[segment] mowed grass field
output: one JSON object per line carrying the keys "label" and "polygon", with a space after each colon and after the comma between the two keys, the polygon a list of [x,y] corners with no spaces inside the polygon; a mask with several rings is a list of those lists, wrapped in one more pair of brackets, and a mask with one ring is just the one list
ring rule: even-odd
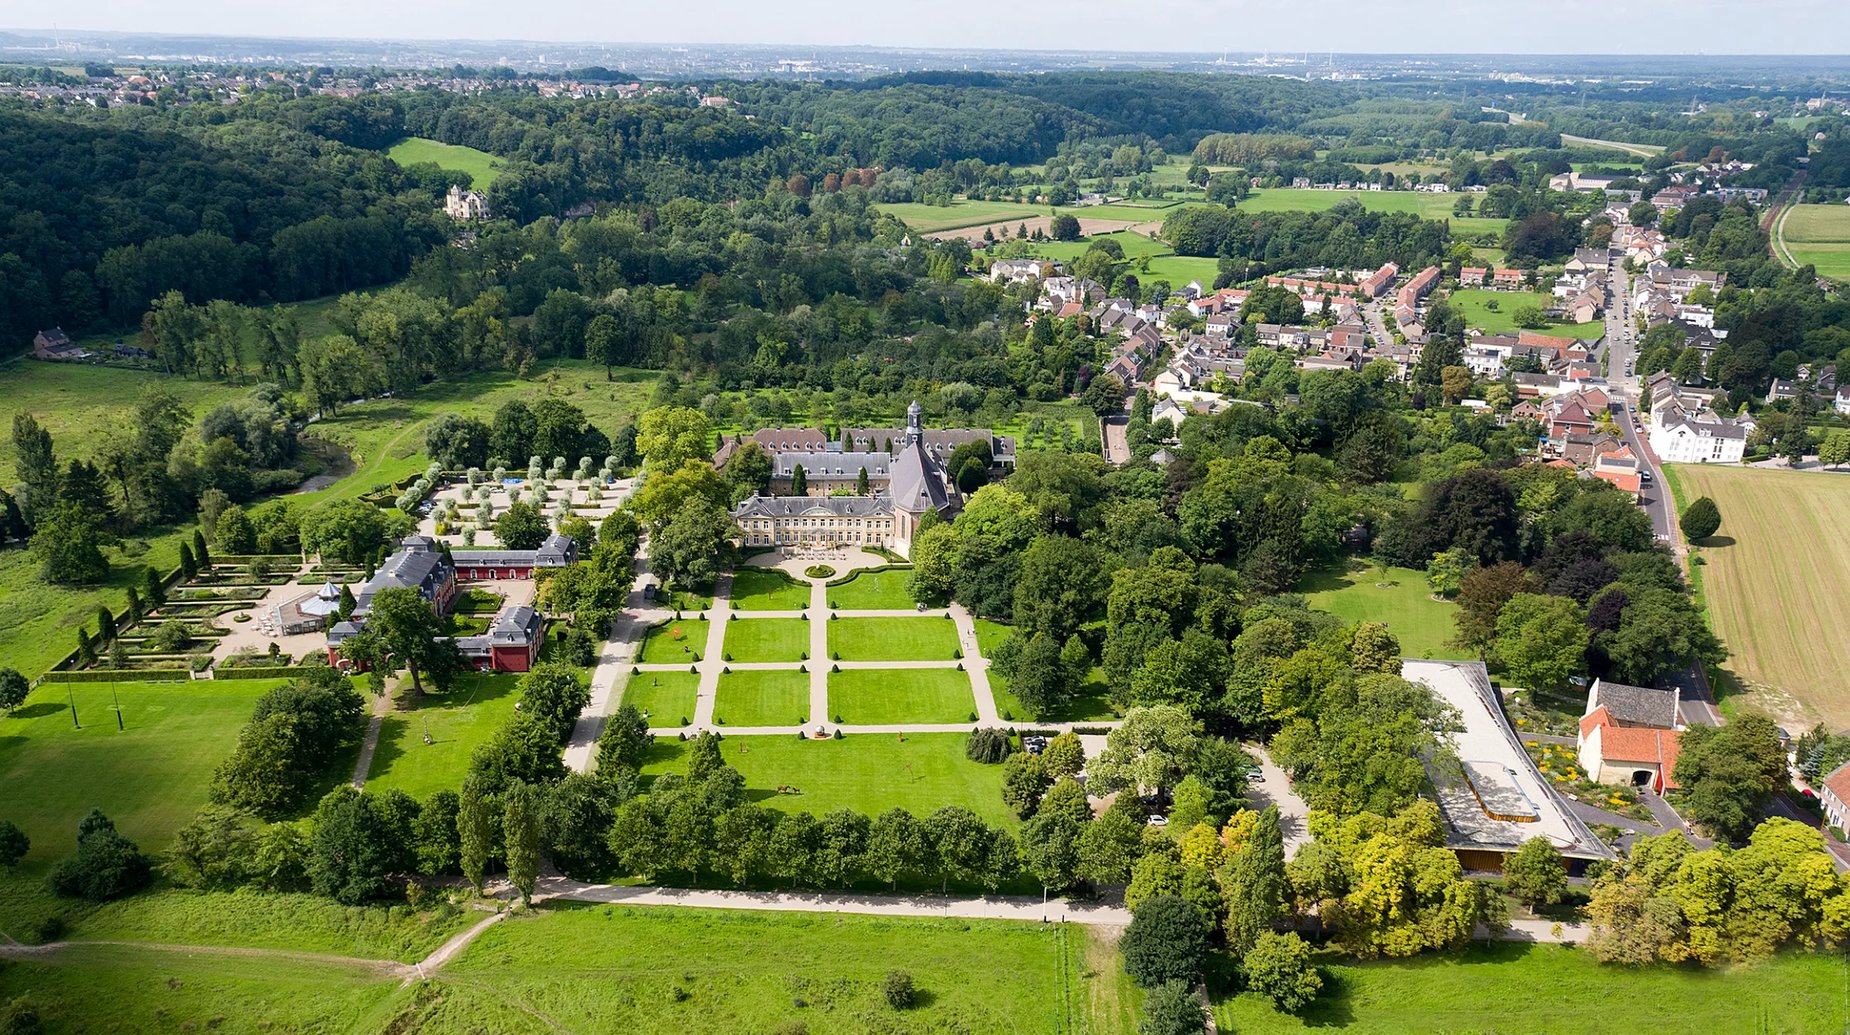
{"label": "mowed grass field", "polygon": [[[743,775],[749,796],[766,806],[789,812],[804,810],[819,816],[835,808],[853,809],[874,816],[892,807],[902,807],[922,817],[944,805],[964,805],[991,823],[1013,827],[1018,823],[1001,800],[1003,766],[974,763],[964,756],[966,733],[888,734],[852,734],[837,740],[800,740],[793,735],[722,735],[723,758]],[[689,742],[658,736],[643,767],[644,775],[686,771]],[[788,787],[799,793],[777,794],[778,787]]]}
{"label": "mowed grass field", "polygon": [[800,618],[742,618],[726,623],[723,654],[730,661],[754,663],[773,662],[794,662],[802,660],[809,645],[810,623]]}
{"label": "mowed grass field", "polygon": [[849,669],[828,674],[830,713],[846,725],[873,725],[958,723],[969,721],[975,710],[974,690],[966,672],[953,668],[913,668],[905,669]]}
{"label": "mowed grass field", "polygon": [[1319,955],[1325,981],[1322,995],[1298,1016],[1282,1013],[1256,994],[1215,995],[1214,1014],[1221,1030],[1245,1035],[1340,1031],[1387,1035],[1530,1033],[1561,1035],[1652,1032],[1823,1032],[1840,1030],[1845,1022],[1843,959],[1829,954],[1793,953],[1753,966],[1711,969],[1658,966],[1638,968],[1601,964],[1584,951],[1558,946],[1501,943],[1405,960],[1360,963],[1330,954]]}
{"label": "mowed grass field", "polygon": [[1373,566],[1355,561],[1343,572],[1323,571],[1309,573],[1299,587],[1313,609],[1329,612],[1352,624],[1367,621],[1382,621],[1399,641],[1404,656],[1424,658],[1443,658],[1461,656],[1446,644],[1455,634],[1455,604],[1433,598],[1423,572],[1391,566],[1384,574]]}
{"label": "mowed grass field", "polygon": [[743,568],[734,573],[731,594],[731,604],[734,609],[744,611],[767,610],[800,610],[809,606],[810,586],[791,578],[786,573],[772,569]]}
{"label": "mowed grass field", "polygon": [[1807,204],[1797,206],[1784,221],[1781,237],[1794,260],[1799,263],[1813,265],[1820,276],[1850,282],[1850,205],[1841,204],[1831,205]]}
{"label": "mowed grass field", "polygon": [[1004,220],[1025,219],[1049,216],[1055,211],[1049,207],[1016,204],[1011,202],[972,201],[967,199],[956,199],[949,207],[920,203],[884,203],[877,206],[879,210],[900,219],[912,229],[921,233],[932,233]]}
{"label": "mowed grass field", "polygon": [[632,705],[647,716],[651,724],[658,727],[686,726],[694,714],[699,676],[689,670],[688,671],[646,672],[630,675],[624,687],[620,703]]}
{"label": "mowed grass field", "polygon": [[[457,790],[476,749],[513,715],[519,677],[511,674],[468,674],[459,676],[449,693],[426,692],[409,710],[393,710],[382,719],[379,739],[365,783],[368,790],[400,789],[421,801],[440,789]],[[432,742],[424,743],[427,732]]]}
{"label": "mowed grass field", "polygon": [[841,584],[826,587],[826,596],[830,608],[848,611],[857,610],[889,610],[913,607],[914,601],[907,587],[911,572],[910,568],[890,568],[860,572]]}
{"label": "mowed grass field", "polygon": [[809,674],[793,670],[742,670],[722,674],[719,679],[715,701],[715,718],[718,723],[731,726],[802,726],[809,721]]}
{"label": "mowed grass field", "polygon": [[1750,693],[1776,714],[1795,702],[1807,723],[1821,721],[1834,730],[1850,727],[1850,642],[1843,631],[1850,626],[1850,543],[1844,535],[1850,510],[1850,475],[1697,465],[1673,465],[1667,468],[1679,510],[1700,495],[1715,499],[1724,521],[1718,535],[1700,548],[1702,593],[1713,627],[1730,652],[1729,668]]}
{"label": "mowed grass field", "polygon": [[[482,1030],[660,1033],[703,1032],[1004,1032],[1026,1035],[1072,1031],[1062,979],[1062,955],[1080,944],[1076,934],[1056,925],[713,910],[564,906],[492,927],[442,974],[464,988],[479,986],[513,1018],[529,1013],[521,1027],[505,1028],[485,1016]],[[896,1014],[881,995],[881,981],[894,968],[908,971],[922,994],[919,1006]],[[457,1029],[440,1025],[415,1030],[448,1032]]]}
{"label": "mowed grass field", "polygon": [[1409,191],[1345,191],[1278,188],[1255,190],[1236,205],[1238,209],[1255,212],[1284,211],[1326,211],[1346,199],[1357,199],[1367,211],[1414,213],[1425,219],[1449,220],[1454,231],[1460,233],[1501,233],[1508,220],[1476,217],[1455,217],[1451,215],[1459,194]]}
{"label": "mowed grass field", "polygon": [[[1515,311],[1521,307],[1532,304],[1544,310],[1557,301],[1545,292],[1498,291],[1483,289],[1458,289],[1447,296],[1452,305],[1462,313],[1469,327],[1493,334],[1515,334],[1522,330],[1515,322]],[[1604,323],[1598,320],[1580,324],[1551,319],[1546,327],[1533,329],[1540,333],[1565,337],[1598,338],[1604,335]]]}
{"label": "mowed grass field", "polygon": [[484,190],[500,176],[501,160],[492,154],[467,146],[448,144],[427,138],[411,137],[400,141],[388,150],[388,155],[401,166],[430,162],[446,170],[466,173],[471,176],[473,189]]}
{"label": "mowed grass field", "polygon": [[955,625],[947,616],[916,617],[841,617],[828,622],[827,641],[831,656],[848,661],[951,661],[958,647]]}
{"label": "mowed grass field", "polygon": [[[282,680],[239,680],[166,683],[47,684],[34,691],[23,705],[0,719],[0,816],[17,823],[32,841],[26,864],[37,871],[74,851],[77,822],[92,808],[101,808],[125,835],[151,851],[163,848],[206,800],[212,776],[219,762],[231,753],[257,699]],[[113,706],[120,701],[125,729],[119,731]],[[73,728],[71,706],[74,700],[81,729]]]}
{"label": "mowed grass field", "polygon": [[640,664],[692,664],[705,652],[711,623],[705,619],[673,619],[650,628],[646,634],[636,659]]}
{"label": "mowed grass field", "polygon": [[172,393],[197,418],[220,404],[243,396],[250,389],[218,382],[203,382],[144,370],[46,362],[17,358],[0,364],[0,423],[8,432],[0,438],[0,484],[10,489],[17,481],[16,451],[10,429],[17,413],[30,413],[51,435],[61,463],[75,459],[93,460],[144,392],[155,387]]}

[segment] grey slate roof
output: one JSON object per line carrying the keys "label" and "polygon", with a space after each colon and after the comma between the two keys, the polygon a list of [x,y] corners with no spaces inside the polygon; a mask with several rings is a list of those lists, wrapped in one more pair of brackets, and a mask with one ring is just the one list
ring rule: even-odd
{"label": "grey slate roof", "polygon": [[945,511],[951,508],[952,502],[945,487],[943,474],[936,461],[929,456],[920,442],[914,441],[902,449],[894,465],[890,486],[890,491],[894,506],[900,510],[912,513],[922,513],[928,510]]}
{"label": "grey slate roof", "polygon": [[1660,729],[1674,729],[1677,721],[1677,693],[1667,690],[1646,688],[1600,680],[1595,689],[1595,705],[1606,708],[1609,715],[1622,725],[1648,727]]}
{"label": "grey slate roof", "polygon": [[410,536],[360,588],[356,595],[355,615],[362,615],[370,610],[370,602],[379,591],[390,588],[415,588],[427,600],[434,600],[436,587],[442,583],[449,569],[432,538],[421,536]]}
{"label": "grey slate roof", "polygon": [[752,496],[741,502],[733,511],[734,518],[808,515],[829,516],[883,516],[892,514],[892,499],[884,495],[868,496],[815,497],[801,496]]}
{"label": "grey slate roof", "polygon": [[807,478],[855,478],[864,467],[870,479],[885,479],[888,475],[888,469],[894,458],[884,452],[871,452],[818,451],[814,452],[781,452],[774,455],[774,476],[782,478],[793,477],[796,466],[802,466]]}

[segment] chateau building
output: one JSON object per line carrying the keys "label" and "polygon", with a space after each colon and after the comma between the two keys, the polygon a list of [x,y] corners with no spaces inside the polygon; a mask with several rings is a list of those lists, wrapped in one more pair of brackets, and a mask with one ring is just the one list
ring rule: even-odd
{"label": "chateau building", "polygon": [[492,211],[487,198],[483,192],[471,190],[466,191],[453,184],[445,198],[445,213],[455,220],[485,221],[492,218]]}
{"label": "chateau building", "polygon": [[[951,519],[961,506],[961,498],[921,427],[922,410],[916,401],[908,409],[907,429],[896,434],[897,453],[846,449],[881,433],[845,431],[842,442],[819,449],[779,450],[773,453],[772,496],[750,496],[732,511],[746,548],[766,550],[781,547],[881,547],[905,554],[927,511]],[[753,436],[765,446],[826,441],[816,432],[779,438],[787,433],[774,429]],[[796,467],[803,466],[807,492],[821,495],[789,495]],[[854,490],[864,468],[867,476],[867,495],[829,495],[839,489]],[[963,442],[988,431],[939,432],[941,448],[949,436],[963,436]],[[1008,464],[1013,466],[1013,440],[1006,440]],[[723,463],[732,451],[724,448],[715,463]]]}

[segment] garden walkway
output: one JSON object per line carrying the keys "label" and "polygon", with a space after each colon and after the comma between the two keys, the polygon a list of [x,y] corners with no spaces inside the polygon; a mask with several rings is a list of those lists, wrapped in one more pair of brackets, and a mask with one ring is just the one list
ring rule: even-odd
{"label": "garden walkway", "polygon": [[648,566],[647,548],[645,544],[637,553],[636,576],[622,614],[612,624],[609,637],[601,646],[601,652],[591,678],[591,698],[573,728],[564,753],[566,768],[576,772],[588,772],[594,756],[595,747],[607,717],[617,706],[643,637],[649,628],[671,616],[673,612],[645,605],[643,586],[654,582]]}

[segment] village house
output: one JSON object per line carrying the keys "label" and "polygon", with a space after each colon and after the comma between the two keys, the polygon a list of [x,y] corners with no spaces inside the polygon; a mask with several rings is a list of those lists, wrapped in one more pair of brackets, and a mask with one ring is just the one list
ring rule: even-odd
{"label": "village house", "polygon": [[89,358],[93,355],[74,343],[60,327],[53,327],[36,333],[33,343],[33,356],[38,359],[50,361],[71,361]]}
{"label": "village house", "polygon": [[1850,830],[1850,762],[1846,762],[1824,776],[1818,789],[1819,802],[1827,822],[1838,831]]}
{"label": "village house", "polygon": [[1717,397],[1716,392],[1689,389],[1679,385],[1668,374],[1659,373],[1646,384],[1650,409],[1648,429],[1652,450],[1661,461],[1668,463],[1738,463],[1744,456],[1747,438],[1758,424],[1749,416],[1725,417],[1709,408]]}

